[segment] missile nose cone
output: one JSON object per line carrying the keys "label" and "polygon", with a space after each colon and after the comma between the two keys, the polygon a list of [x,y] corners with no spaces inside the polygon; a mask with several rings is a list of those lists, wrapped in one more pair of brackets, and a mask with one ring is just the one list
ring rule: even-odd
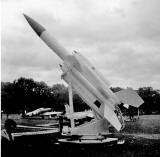
{"label": "missile nose cone", "polygon": [[25,18],[28,22],[32,28],[37,34],[38,36],[42,36],[41,35],[45,30],[45,28],[34,20],[25,14],[23,14]]}

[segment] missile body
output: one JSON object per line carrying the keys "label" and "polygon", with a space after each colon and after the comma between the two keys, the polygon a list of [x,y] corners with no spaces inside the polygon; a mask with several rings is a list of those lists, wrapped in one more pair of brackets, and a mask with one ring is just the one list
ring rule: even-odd
{"label": "missile body", "polygon": [[121,129],[121,124],[118,119],[114,111],[115,109],[115,105],[119,103],[120,102],[117,96],[111,91],[109,87],[110,87],[109,82],[105,80],[101,74],[90,64],[88,60],[78,53],[77,52],[72,55],[63,47],[57,41],[57,40],[48,33],[45,28],[32,19],[26,15],[24,14],[25,17],[28,22],[33,29],[37,34],[63,61],[63,66],[62,64],[61,68],[63,72],[62,77],[67,83],[72,85],[72,86],[86,103],[87,103],[98,116],[103,119],[104,118],[110,122],[118,131]]}

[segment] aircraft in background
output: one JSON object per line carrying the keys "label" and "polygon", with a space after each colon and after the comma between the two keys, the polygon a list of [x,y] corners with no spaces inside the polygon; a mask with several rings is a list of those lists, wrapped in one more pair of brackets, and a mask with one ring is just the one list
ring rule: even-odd
{"label": "aircraft in background", "polygon": [[53,109],[49,108],[39,108],[35,110],[27,113],[25,114],[26,118],[27,116],[30,117],[35,116],[41,114],[45,112],[51,111]]}
{"label": "aircraft in background", "polygon": [[35,110],[27,113],[26,112],[25,117],[26,117],[41,116],[42,118],[46,117],[51,118],[52,117],[56,117],[57,115],[57,117],[61,115],[63,112],[52,111],[52,108],[39,108]]}
{"label": "aircraft in background", "polygon": [[49,118],[53,117],[57,117],[61,115],[62,115],[63,112],[51,111],[50,112],[46,112],[39,115],[42,116],[48,116]]}
{"label": "aircraft in background", "polygon": [[94,118],[94,115],[92,111],[90,110],[85,111],[81,112],[76,112],[72,113],[70,112],[70,108],[68,104],[66,104],[65,107],[66,114],[63,116],[69,119],[73,118],[74,119],[81,119],[89,117],[90,118]]}
{"label": "aircraft in background", "polygon": [[76,125],[78,124],[79,125],[85,123],[83,122],[88,122],[92,120],[93,118],[94,120],[94,115],[92,111],[93,110],[88,110],[80,112],[75,112],[71,113],[70,107],[67,103],[65,106],[65,112],[64,117],[63,115],[64,120],[69,120],[69,122],[71,118],[72,119],[74,120]]}

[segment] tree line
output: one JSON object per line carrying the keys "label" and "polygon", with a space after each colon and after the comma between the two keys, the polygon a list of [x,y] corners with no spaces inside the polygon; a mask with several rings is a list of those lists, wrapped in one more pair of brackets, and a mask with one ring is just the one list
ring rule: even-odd
{"label": "tree line", "polygon": [[[64,105],[69,103],[68,92],[68,87],[62,84],[56,84],[50,87],[44,82],[43,81],[39,82],[32,80],[34,79],[28,78],[24,78],[22,77],[15,80],[11,83],[12,82],[1,82],[1,109],[5,113],[20,113],[24,112],[24,110],[28,111],[28,112],[42,107],[47,108],[51,108],[56,111],[64,111],[65,109]],[[142,87],[137,90],[137,91],[144,101],[144,104],[140,106],[140,110],[145,114],[160,113],[160,90],[155,90],[151,87]],[[77,111],[83,111],[89,108],[85,102],[81,99],[77,93],[73,90],[73,96],[74,110]],[[119,87],[111,87],[112,92],[117,92],[123,89]]]}

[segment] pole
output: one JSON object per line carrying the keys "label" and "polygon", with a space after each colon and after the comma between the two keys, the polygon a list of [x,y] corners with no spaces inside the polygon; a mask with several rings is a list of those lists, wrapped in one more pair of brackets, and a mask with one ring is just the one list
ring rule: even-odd
{"label": "pole", "polygon": [[70,120],[71,124],[71,128],[72,130],[75,126],[74,124],[73,111],[74,113],[73,104],[73,100],[72,87],[70,82],[69,85],[69,98],[70,112],[70,118],[71,116]]}
{"label": "pole", "polygon": [[139,107],[138,109],[138,120],[139,118]]}

